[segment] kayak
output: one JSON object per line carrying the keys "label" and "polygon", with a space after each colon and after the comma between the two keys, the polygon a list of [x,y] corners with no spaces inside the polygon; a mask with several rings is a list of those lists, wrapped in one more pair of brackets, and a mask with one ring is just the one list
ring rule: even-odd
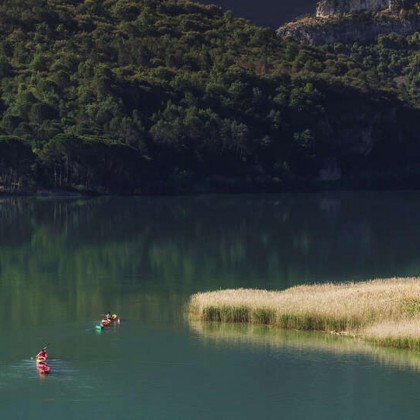
{"label": "kayak", "polygon": [[45,363],[37,363],[37,369],[39,374],[45,374],[43,375],[50,374],[51,370],[51,368]]}
{"label": "kayak", "polygon": [[119,315],[115,314],[112,314],[111,321],[113,323],[120,323],[120,319]]}
{"label": "kayak", "polygon": [[47,365],[47,358],[45,357],[38,357],[36,360],[36,366],[39,374],[48,374],[51,372],[51,368]]}
{"label": "kayak", "polygon": [[97,324],[96,327],[97,330],[101,330],[106,327],[111,326],[109,325],[120,323],[120,318],[118,315],[114,314],[113,314],[111,319],[104,319],[99,323],[101,324]]}

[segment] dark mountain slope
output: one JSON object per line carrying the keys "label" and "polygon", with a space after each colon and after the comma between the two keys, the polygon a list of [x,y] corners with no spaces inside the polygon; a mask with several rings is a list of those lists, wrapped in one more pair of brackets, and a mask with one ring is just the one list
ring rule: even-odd
{"label": "dark mountain slope", "polygon": [[81,191],[132,193],[160,193],[214,191],[279,191],[287,188],[392,186],[417,185],[419,181],[420,125],[417,52],[420,44],[420,37],[384,37],[371,46],[341,45],[328,49],[315,49],[277,37],[274,31],[257,27],[214,6],[206,6],[186,1],[162,0],[99,0],[79,1],[39,0],[0,1],[0,184],[5,191],[28,190],[40,188],[75,189]]}

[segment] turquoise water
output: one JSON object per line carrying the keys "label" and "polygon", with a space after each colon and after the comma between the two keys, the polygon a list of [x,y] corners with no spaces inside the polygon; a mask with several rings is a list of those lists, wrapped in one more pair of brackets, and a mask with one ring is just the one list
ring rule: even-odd
{"label": "turquoise water", "polygon": [[[1,419],[89,419],[93,418],[110,419],[383,419],[418,418],[420,403],[417,391],[420,376],[420,355],[374,348],[353,340],[314,334],[274,331],[261,328],[191,324],[186,320],[184,307],[189,295],[195,292],[230,287],[257,287],[283,289],[301,283],[356,280],[378,277],[420,275],[420,194],[408,192],[384,193],[303,194],[274,196],[228,196],[145,198],[47,199],[1,199],[0,204],[0,413]],[[46,343],[49,347],[51,375],[41,379],[31,358]],[[121,324],[98,333],[94,328],[101,314],[109,310],[121,313]]]}

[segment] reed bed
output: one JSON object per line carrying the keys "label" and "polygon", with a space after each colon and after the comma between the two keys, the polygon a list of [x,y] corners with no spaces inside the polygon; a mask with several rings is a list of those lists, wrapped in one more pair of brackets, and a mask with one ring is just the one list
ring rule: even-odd
{"label": "reed bed", "polygon": [[[226,323],[233,322],[270,325],[288,329],[329,331],[346,335],[358,336],[382,345],[415,349],[420,349],[420,278],[394,278],[392,279],[380,279],[357,283],[304,285],[295,287],[282,291],[273,291],[246,289],[226,290],[196,294],[192,296],[189,305],[189,312],[192,319]],[[395,331],[400,331],[398,336]]]}
{"label": "reed bed", "polygon": [[408,319],[398,322],[387,322],[385,321],[365,328],[362,332],[363,336],[369,341],[380,345],[401,348],[416,351],[420,351],[420,319],[416,318]]}

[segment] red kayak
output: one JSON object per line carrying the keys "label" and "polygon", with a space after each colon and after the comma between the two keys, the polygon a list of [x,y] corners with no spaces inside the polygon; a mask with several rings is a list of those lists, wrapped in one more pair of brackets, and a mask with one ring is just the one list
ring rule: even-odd
{"label": "red kayak", "polygon": [[109,326],[114,323],[120,323],[120,317],[117,315],[115,314],[114,313],[110,319],[103,319],[100,324],[101,327],[105,327]]}
{"label": "red kayak", "polygon": [[43,375],[50,374],[51,370],[51,368],[45,363],[37,363],[37,367],[38,373]]}
{"label": "red kayak", "polygon": [[110,320],[105,319],[103,320],[102,320],[100,324],[102,327],[106,327],[110,325],[113,322]]}
{"label": "red kayak", "polygon": [[51,368],[47,365],[47,357],[44,357],[40,356],[42,357],[37,357],[36,362],[36,366],[39,374],[45,375],[50,373],[51,372]]}

